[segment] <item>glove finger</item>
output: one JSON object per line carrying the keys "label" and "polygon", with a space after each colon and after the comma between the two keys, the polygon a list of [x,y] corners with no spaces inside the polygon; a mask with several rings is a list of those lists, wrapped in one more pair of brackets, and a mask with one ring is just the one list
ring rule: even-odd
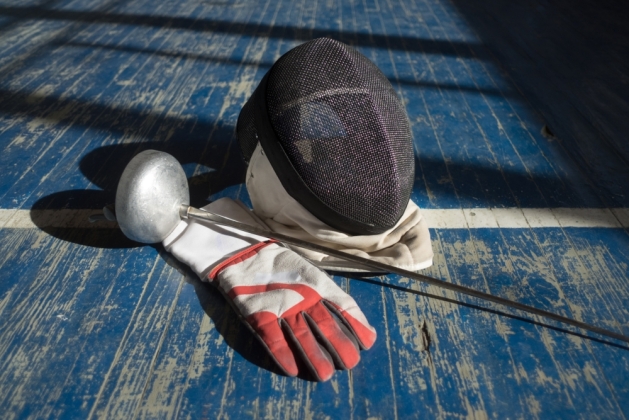
{"label": "glove finger", "polygon": [[[307,310],[304,316],[319,341],[331,355],[338,368],[345,369],[350,369],[356,366],[360,360],[358,344],[347,335],[339,325],[339,321],[335,319],[321,302],[319,302]],[[351,334],[348,330],[347,333]]]}
{"label": "glove finger", "polygon": [[253,314],[246,318],[247,323],[251,326],[258,337],[261,340],[271,356],[284,373],[290,376],[297,376],[298,372],[298,368],[293,351],[291,350],[282,330],[279,320],[275,314],[268,312],[259,312]]}
{"label": "glove finger", "polygon": [[301,313],[296,314],[283,319],[287,327],[287,332],[294,340],[297,351],[299,351],[304,361],[318,381],[326,381],[331,378],[335,370],[332,359],[328,353],[323,349],[314,336],[307,322]]}
{"label": "glove finger", "polygon": [[324,283],[323,277],[317,277],[319,285],[318,291],[326,307],[342,321],[348,329],[350,329],[358,341],[362,349],[368,349],[372,347],[376,339],[377,335],[375,330],[369,323],[364,314],[360,309],[354,299],[339,287],[328,276]]}
{"label": "glove finger", "polygon": [[324,299],[323,304],[341,320],[345,323],[345,325],[355,336],[362,349],[368,349],[372,347],[375,342],[377,335],[375,329],[369,324],[361,310],[355,304],[346,309],[333,302]]}

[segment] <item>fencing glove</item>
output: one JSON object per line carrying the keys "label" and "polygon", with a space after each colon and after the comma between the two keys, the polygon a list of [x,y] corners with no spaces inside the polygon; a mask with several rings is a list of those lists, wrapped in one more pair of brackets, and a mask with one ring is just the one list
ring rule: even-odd
{"label": "fencing glove", "polygon": [[[331,377],[335,369],[351,369],[360,361],[359,349],[370,349],[376,338],[376,333],[354,300],[347,294],[325,273],[294,252],[281,246],[272,240],[225,227],[189,220],[181,222],[163,242],[165,248],[179,260],[191,267],[201,278],[217,286],[242,320],[260,340],[280,369],[289,376],[296,376],[299,372],[297,358],[301,359],[318,381],[325,381]],[[258,224],[251,213],[229,198],[223,198],[210,204],[202,209],[254,225]]]}

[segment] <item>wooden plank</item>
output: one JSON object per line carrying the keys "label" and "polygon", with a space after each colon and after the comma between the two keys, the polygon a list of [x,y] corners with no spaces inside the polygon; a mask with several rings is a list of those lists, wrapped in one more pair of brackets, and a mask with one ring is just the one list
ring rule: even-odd
{"label": "wooden plank", "polygon": [[[13,231],[28,238],[15,253],[18,258],[27,258],[35,245],[38,254],[44,252],[47,256],[35,264],[22,265],[18,264],[4,265],[5,281],[11,286],[7,291],[10,298],[3,310],[2,353],[3,405],[9,413],[35,416],[52,408],[49,402],[56,401],[78,360],[84,355],[86,363],[81,365],[80,378],[89,379],[90,386],[99,386],[93,379],[102,373],[101,368],[113,354],[107,350],[116,348],[119,337],[123,335],[135,306],[129,302],[142,294],[145,283],[130,280],[151,271],[151,259],[136,261],[127,248],[113,252],[76,245],[70,242],[58,240],[39,231]],[[87,389],[74,389],[74,397]],[[88,235],[103,234],[92,230]],[[145,253],[150,249],[142,248],[138,252]],[[87,347],[95,351],[81,352]],[[20,378],[17,382],[10,378]]]}
{"label": "wooden plank", "polygon": [[[157,247],[134,247],[110,226],[94,229],[85,222],[87,211],[111,202],[118,176],[133,154],[150,147],[174,153],[188,175],[195,205],[224,196],[248,200],[234,131],[238,113],[264,73],[282,53],[310,38],[327,35],[352,43],[376,63],[398,90],[409,112],[418,160],[414,200],[438,217],[433,225],[435,264],[426,273],[622,331],[627,331],[627,239],[625,202],[581,169],[558,141],[540,136],[541,118],[509,78],[467,19],[451,3],[438,0],[407,1],[289,2],[129,2],[78,0],[37,5],[10,3],[0,6],[0,71],[0,151],[0,240],[0,405],[6,418],[207,418],[280,417],[379,418],[628,417],[627,348],[568,334],[518,318],[476,308],[480,303],[394,276],[375,280],[335,278],[358,301],[380,336],[353,372],[339,372],[325,384],[278,375],[267,355],[219,294]],[[567,19],[560,27],[579,32]],[[614,175],[602,165],[595,170]]]}

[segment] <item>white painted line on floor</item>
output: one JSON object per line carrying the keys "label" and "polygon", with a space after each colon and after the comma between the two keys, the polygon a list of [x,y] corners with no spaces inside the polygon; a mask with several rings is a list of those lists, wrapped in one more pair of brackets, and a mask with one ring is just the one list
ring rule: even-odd
{"label": "white painted line on floor", "polygon": [[429,227],[454,229],[463,228],[542,228],[547,227],[551,228],[566,227],[614,228],[629,227],[629,209],[562,208],[505,208],[497,209],[476,208],[472,209],[421,209]]}
{"label": "white painted line on floor", "polygon": [[437,229],[444,229],[449,228],[454,229],[465,228],[468,226],[462,209],[432,210],[421,210],[424,217],[429,227]]}
{"label": "white painted line on floor", "polygon": [[[588,208],[473,208],[469,209],[422,209],[421,211],[429,227],[436,229],[516,228],[549,228],[570,227],[593,228],[629,228],[629,209],[625,208],[604,209]],[[89,222],[88,217],[101,211],[94,209],[31,210],[13,209],[0,209],[0,228],[23,229],[52,227],[67,228],[116,228],[116,223],[104,221],[93,223]]]}
{"label": "white painted line on floor", "polygon": [[515,208],[493,208],[492,212],[496,220],[499,227],[504,228],[526,228],[530,227],[524,214],[521,209]]}
{"label": "white painted line on floor", "polygon": [[45,210],[28,210],[0,209],[0,227],[4,228],[19,229],[44,228],[49,227],[72,228],[115,228],[118,224],[106,221],[95,223],[90,223],[88,219],[90,215],[101,213],[101,211],[96,209],[75,209]]}
{"label": "white painted line on floor", "polygon": [[463,209],[463,213],[465,217],[467,224],[468,225],[464,227],[475,228],[499,228],[496,218],[490,209],[478,208],[476,209]]}
{"label": "white painted line on floor", "polygon": [[621,225],[626,227],[629,226],[629,208],[617,208],[615,209],[611,209],[612,212],[617,218],[621,224]]}
{"label": "white painted line on floor", "polygon": [[577,212],[567,208],[557,208],[551,210],[561,225],[567,227],[579,227],[582,225],[586,225],[589,227],[611,227],[609,228],[621,227],[620,222],[610,209],[582,209]]}

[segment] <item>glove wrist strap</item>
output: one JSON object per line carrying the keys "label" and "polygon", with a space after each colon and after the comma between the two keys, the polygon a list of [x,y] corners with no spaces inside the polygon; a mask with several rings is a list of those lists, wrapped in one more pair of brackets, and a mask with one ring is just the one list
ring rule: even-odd
{"label": "glove wrist strap", "polygon": [[209,281],[214,281],[215,279],[222,270],[232,265],[234,265],[254,256],[263,248],[278,241],[271,239],[264,242],[261,242],[251,246],[224,260],[215,266],[209,273],[207,277]]}

